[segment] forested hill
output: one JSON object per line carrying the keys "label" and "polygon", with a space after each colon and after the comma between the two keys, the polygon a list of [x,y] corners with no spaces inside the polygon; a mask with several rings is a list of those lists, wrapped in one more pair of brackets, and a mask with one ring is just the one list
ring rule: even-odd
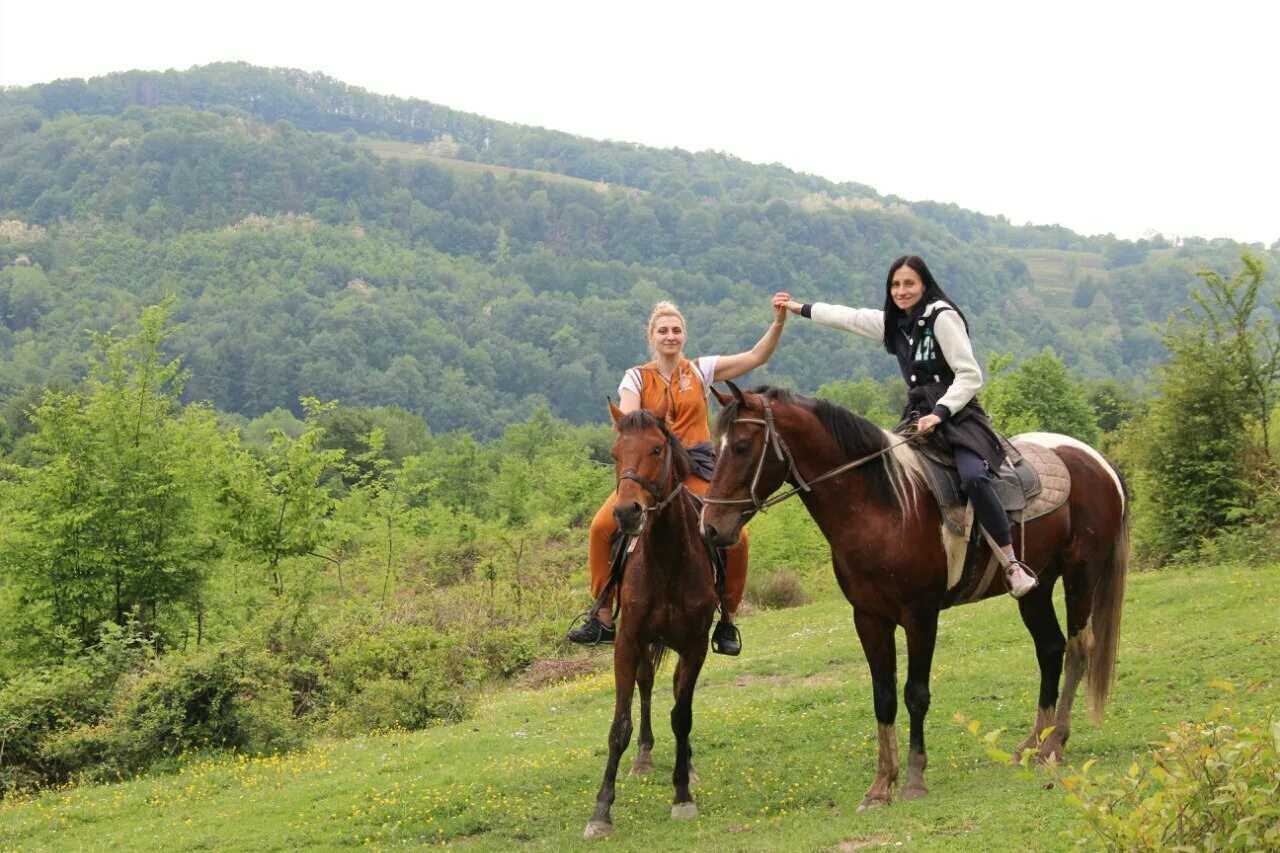
{"label": "forested hill", "polygon": [[[83,375],[89,329],[103,330],[136,317],[141,307],[176,292],[182,329],[173,340],[192,372],[186,395],[252,416],[308,395],[355,405],[396,405],[422,413],[435,431],[463,428],[488,437],[545,401],[555,414],[578,422],[598,420],[622,369],[646,357],[641,326],[653,301],[672,297],[687,310],[693,353],[736,352],[753,344],[770,319],[766,297],[782,286],[807,299],[879,304],[887,263],[905,251],[920,252],[969,314],[980,353],[1032,354],[1049,345],[1080,375],[1139,379],[1164,353],[1150,325],[1184,303],[1196,268],[1232,263],[1238,250],[1225,241],[1128,241],[1080,236],[1060,227],[1021,227],[949,205],[903,200],[719,153],[652,149],[495,121],[423,102],[376,95],[317,74],[225,63],[183,72],[133,72],[0,91],[0,398],[16,397],[47,381]],[[809,391],[830,380],[890,374],[888,359],[865,341],[795,323],[763,378]]]}

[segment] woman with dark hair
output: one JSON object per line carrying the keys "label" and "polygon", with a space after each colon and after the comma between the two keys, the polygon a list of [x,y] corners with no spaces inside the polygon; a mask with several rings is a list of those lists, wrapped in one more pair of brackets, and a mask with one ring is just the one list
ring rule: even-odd
{"label": "woman with dark hair", "polygon": [[824,303],[800,304],[784,291],[775,294],[773,304],[825,325],[881,341],[886,351],[896,357],[909,390],[904,417],[915,417],[918,434],[935,431],[952,449],[964,491],[972,503],[977,520],[1007,557],[1005,575],[1010,593],[1018,599],[1038,585],[1033,573],[1014,556],[1009,520],[991,484],[990,473],[1004,462],[1005,452],[976,396],[983,384],[982,374],[974,357],[964,314],[939,286],[923,260],[915,255],[906,255],[893,262],[886,279],[884,309],[854,308]]}

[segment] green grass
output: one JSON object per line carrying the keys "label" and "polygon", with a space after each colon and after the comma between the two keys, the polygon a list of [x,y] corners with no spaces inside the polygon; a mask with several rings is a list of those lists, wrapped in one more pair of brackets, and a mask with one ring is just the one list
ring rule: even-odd
{"label": "green grass", "polygon": [[420,144],[403,141],[359,136],[356,143],[368,149],[381,158],[423,161],[448,169],[473,174],[489,172],[498,177],[519,176],[530,176],[543,181],[581,186],[600,192],[607,192],[613,185],[552,172],[523,168],[501,166],[428,154]]}
{"label": "green grass", "polygon": [[1047,249],[1020,249],[1012,248],[1005,250],[1026,263],[1035,285],[1035,292],[1046,307],[1057,309],[1070,309],[1078,282],[1090,276],[1103,286],[1109,281],[1109,274],[1101,254],[1088,252]]}
{"label": "green grass", "polygon": [[[600,670],[563,686],[495,691],[465,722],[416,733],[396,733],[328,744],[284,757],[188,757],[169,773],[118,784],[84,786],[0,803],[0,846],[9,849],[268,849],[448,844],[480,850],[563,850],[606,844],[606,849],[813,850],[902,845],[924,850],[1068,849],[1064,830],[1080,820],[1042,770],[1026,773],[995,762],[953,717],[957,712],[980,721],[982,731],[1009,728],[1001,743],[1011,748],[1031,723],[1037,684],[1032,647],[1010,600],[1001,599],[944,613],[933,674],[928,798],[861,815],[854,812],[874,772],[876,743],[869,680],[847,607],[827,574],[813,584],[819,600],[800,609],[756,613],[742,621],[747,650],[737,660],[711,656],[695,701],[694,759],[704,782],[694,789],[702,814],[690,822],[669,819],[672,742],[668,725],[668,663],[656,711],[656,772],[647,778],[620,778],[613,838],[599,843],[581,840],[603,768],[613,689],[606,655],[597,651]],[[1123,771],[1168,725],[1202,716],[1223,696],[1260,722],[1262,707],[1277,704],[1277,686],[1269,681],[1280,657],[1280,564],[1259,568],[1182,569],[1137,575],[1129,583],[1117,686],[1104,725],[1092,725],[1081,699],[1066,759],[1070,765],[1098,758],[1097,770]],[[1229,697],[1207,682],[1227,680],[1243,688]],[[905,771],[905,711],[900,711],[900,733]]]}

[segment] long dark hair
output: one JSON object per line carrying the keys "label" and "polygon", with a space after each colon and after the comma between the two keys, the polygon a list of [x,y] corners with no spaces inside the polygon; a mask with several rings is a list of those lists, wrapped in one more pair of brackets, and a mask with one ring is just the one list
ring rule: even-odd
{"label": "long dark hair", "polygon": [[898,328],[898,323],[905,315],[891,297],[891,288],[894,274],[904,265],[909,267],[919,275],[925,287],[920,301],[918,305],[922,307],[940,300],[951,306],[957,312],[968,331],[967,318],[952,299],[939,286],[922,258],[917,255],[904,255],[895,260],[889,269],[886,279],[884,303],[884,321],[883,344],[888,353],[895,354],[894,335]]}

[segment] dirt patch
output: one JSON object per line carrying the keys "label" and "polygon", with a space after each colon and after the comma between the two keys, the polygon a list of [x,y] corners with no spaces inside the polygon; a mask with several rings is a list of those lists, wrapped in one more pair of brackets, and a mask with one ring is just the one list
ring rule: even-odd
{"label": "dirt patch", "polygon": [[893,843],[893,838],[890,836],[879,836],[865,839],[847,839],[830,849],[839,853],[846,853],[878,847],[887,846]]}
{"label": "dirt patch", "polygon": [[603,670],[605,661],[611,664],[613,658],[584,657],[555,658],[536,660],[521,676],[518,682],[521,686],[535,689],[576,679],[584,675]]}

